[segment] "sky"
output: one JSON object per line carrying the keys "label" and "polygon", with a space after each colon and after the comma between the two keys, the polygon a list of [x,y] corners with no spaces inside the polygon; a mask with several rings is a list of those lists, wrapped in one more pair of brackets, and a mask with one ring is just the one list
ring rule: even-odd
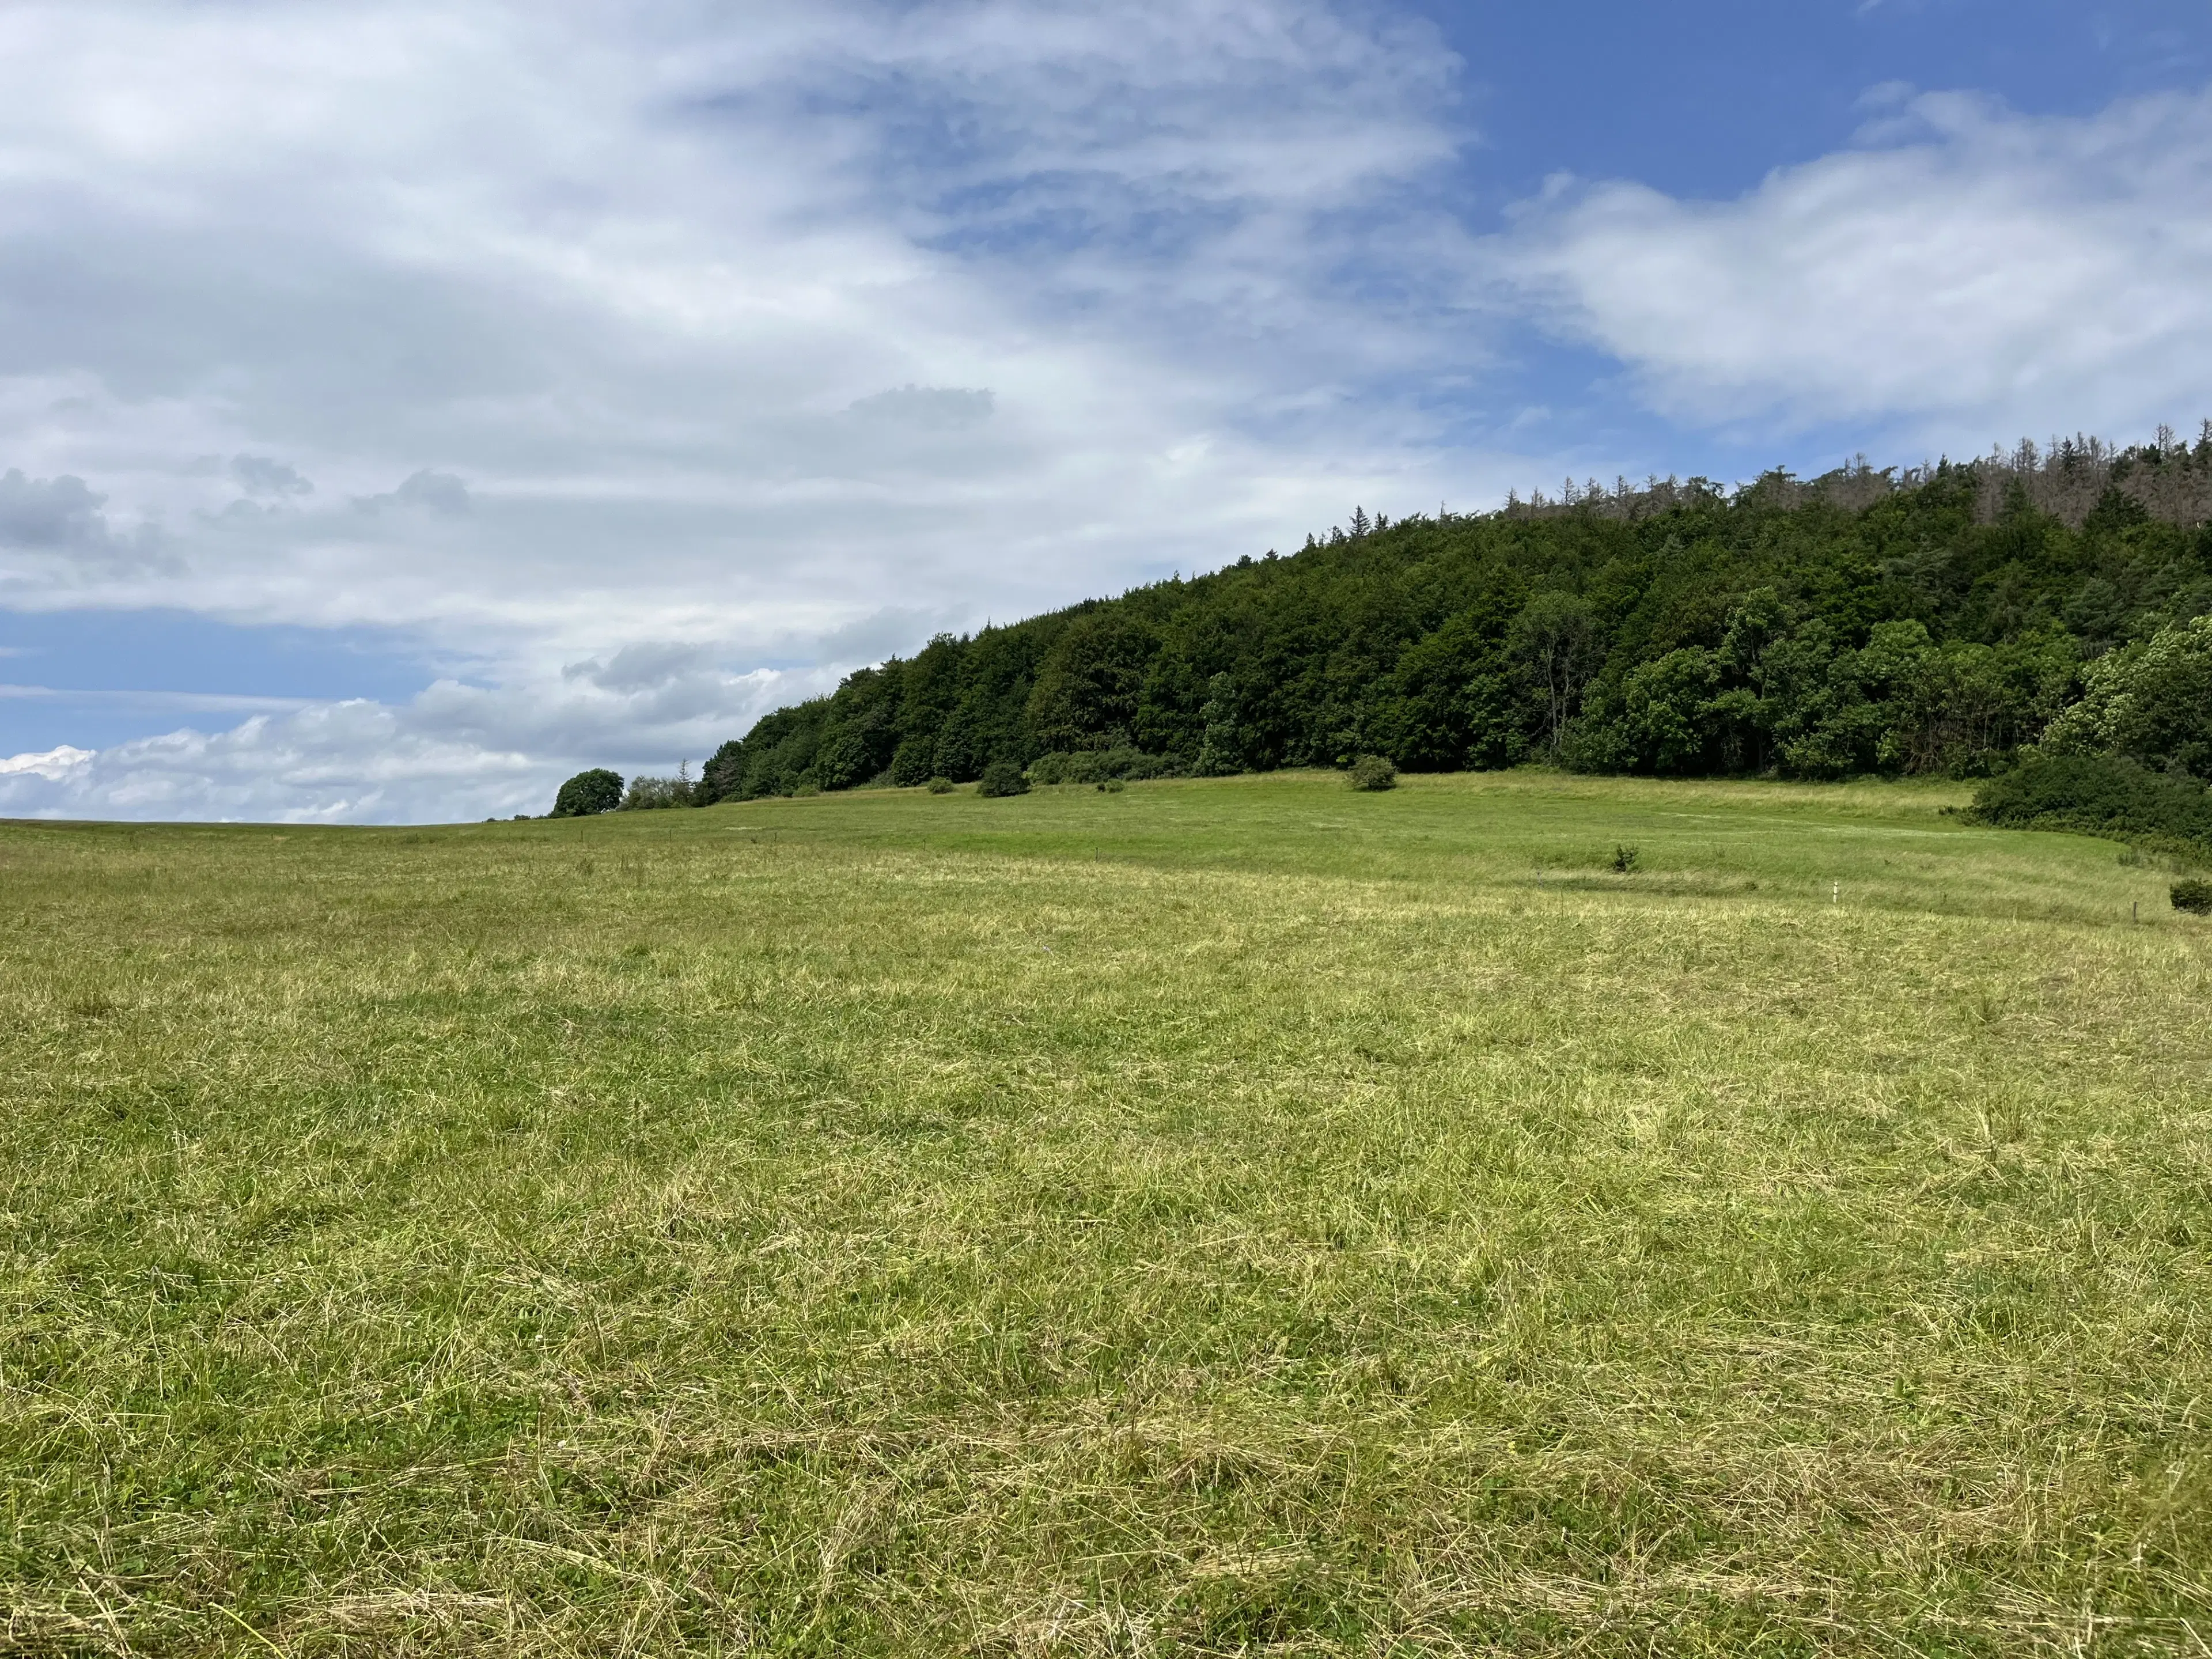
{"label": "sky", "polygon": [[1856,453],[1900,464],[2078,429],[2125,441],[2212,416],[2212,0],[1893,0],[1332,3],[1328,0],[884,3],[860,0],[10,0],[0,8],[0,816],[397,823],[545,811],[561,778],[589,765],[669,775],[780,706],[928,638],[1233,562],[1372,511],[1479,510],[1568,477],[1821,471]]}

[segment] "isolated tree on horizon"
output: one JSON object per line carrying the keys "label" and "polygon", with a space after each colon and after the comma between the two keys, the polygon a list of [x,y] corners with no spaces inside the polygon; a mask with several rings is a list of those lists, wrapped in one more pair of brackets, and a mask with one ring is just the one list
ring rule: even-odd
{"label": "isolated tree on horizon", "polygon": [[551,816],[556,817],[590,816],[613,811],[623,803],[623,781],[620,775],[606,769],[593,769],[574,775],[560,787]]}

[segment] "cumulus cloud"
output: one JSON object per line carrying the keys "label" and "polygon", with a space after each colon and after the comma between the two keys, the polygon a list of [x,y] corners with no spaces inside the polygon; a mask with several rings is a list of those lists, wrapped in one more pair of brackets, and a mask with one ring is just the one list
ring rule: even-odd
{"label": "cumulus cloud", "polygon": [[1492,250],[1503,274],[1559,331],[1620,358],[1659,409],[1705,422],[1770,416],[1805,424],[1850,419],[1983,441],[2002,434],[2087,427],[2125,434],[2204,413],[2212,378],[2212,95],[2140,97],[2087,118],[2029,118],[1983,97],[1885,91],[1886,111],[1854,148],[1774,173],[1740,199],[1680,201],[1636,183],[1557,181]]}
{"label": "cumulus cloud", "polygon": [[[64,745],[45,751],[24,753],[0,759],[0,779],[35,778],[48,783],[63,783],[82,774],[96,756],[94,751]],[[4,792],[6,785],[0,782],[0,792]]]}
{"label": "cumulus cloud", "polygon": [[94,751],[71,750],[66,764],[28,764],[47,757],[27,756],[0,763],[0,808],[13,816],[127,817],[181,820],[372,821],[431,809],[428,816],[449,816],[451,807],[520,799],[518,782],[534,770],[530,757],[410,730],[400,712],[370,703],[337,703],[283,717],[257,716],[228,731],[210,733],[187,728]]}
{"label": "cumulus cloud", "polygon": [[[1021,614],[1296,539],[1358,501],[1425,501],[1480,488],[1462,454],[1445,461],[1423,388],[1480,359],[1480,330],[1437,298],[1464,288],[1465,236],[1415,189],[1457,153],[1456,63],[1428,24],[1330,0],[765,1],[743,9],[414,0],[272,7],[256,0],[21,0],[0,11],[0,304],[37,326],[0,331],[0,451],[45,478],[82,480],[78,544],[10,554],[0,599],[18,607],[168,607],[241,623],[375,627],[471,674],[382,715],[428,744],[481,744],[488,773],[591,757],[523,705],[589,696],[635,704],[593,741],[662,768],[758,712],[723,682],[773,665],[807,689],[937,631]],[[102,750],[71,799],[120,811],[392,811],[398,783],[325,787],[286,745],[376,727],[362,711],[285,716],[143,751]],[[180,781],[191,765],[289,781],[196,798]],[[158,525],[162,558],[124,558],[121,525]]]}
{"label": "cumulus cloud", "polygon": [[45,480],[28,479],[20,470],[12,469],[0,477],[0,544],[22,548],[82,550],[106,548],[112,538],[101,509],[107,497],[92,492],[81,478],[67,476]]}
{"label": "cumulus cloud", "polygon": [[701,646],[679,642],[636,642],[623,647],[604,664],[595,658],[562,667],[563,680],[582,678],[603,690],[627,693],[662,688],[683,679],[710,675],[709,653]]}
{"label": "cumulus cloud", "polygon": [[0,574],[19,586],[36,582],[40,576],[80,587],[89,578],[143,570],[160,562],[157,532],[143,524],[133,534],[118,533],[103,511],[108,497],[91,490],[83,479],[69,474],[46,479],[29,478],[18,468],[0,475],[0,550],[33,555],[32,559],[0,566]]}

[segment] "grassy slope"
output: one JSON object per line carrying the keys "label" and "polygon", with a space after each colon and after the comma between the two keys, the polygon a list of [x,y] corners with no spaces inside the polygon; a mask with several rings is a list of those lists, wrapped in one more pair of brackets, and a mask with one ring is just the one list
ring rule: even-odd
{"label": "grassy slope", "polygon": [[[603,820],[415,831],[7,826],[0,837],[0,1649],[177,1653],[1198,1652],[1279,1644],[1284,1651],[2198,1652],[2212,1632],[2212,935],[2104,842],[1972,830],[1936,813],[1957,791],[1577,781],[1528,775],[1418,780],[1385,797],[1300,775],[981,799],[862,794]],[[1626,841],[1645,866],[1626,878],[1602,867]]]}

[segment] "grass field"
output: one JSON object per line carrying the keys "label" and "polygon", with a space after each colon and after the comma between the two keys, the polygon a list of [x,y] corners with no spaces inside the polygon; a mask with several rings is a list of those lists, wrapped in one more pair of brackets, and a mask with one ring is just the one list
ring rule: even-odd
{"label": "grass field", "polygon": [[1632,784],[1523,774],[1426,779],[1371,797],[1315,775],[1037,793],[1009,801],[890,792],[575,821],[412,830],[0,826],[0,1652],[201,1654],[2212,1653],[2212,923],[2174,914],[2163,873],[2090,839],[1981,831],[1941,813],[1960,788]]}

